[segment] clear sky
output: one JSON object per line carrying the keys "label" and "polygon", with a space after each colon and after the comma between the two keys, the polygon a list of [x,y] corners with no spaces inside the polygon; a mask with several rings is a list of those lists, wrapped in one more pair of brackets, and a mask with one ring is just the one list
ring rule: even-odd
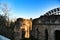
{"label": "clear sky", "polygon": [[20,17],[25,18],[34,18],[32,19],[37,18],[45,13],[50,10],[55,8],[60,7],[60,1],[58,0],[0,0],[0,2],[4,3],[4,2],[8,4],[8,5],[11,9],[10,14],[10,18],[16,18]]}

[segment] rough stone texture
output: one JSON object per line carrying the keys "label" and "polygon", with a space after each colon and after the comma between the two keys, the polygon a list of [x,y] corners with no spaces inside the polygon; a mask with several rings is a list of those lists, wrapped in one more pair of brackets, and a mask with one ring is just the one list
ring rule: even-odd
{"label": "rough stone texture", "polygon": [[[26,32],[28,33],[28,31],[32,30],[32,20],[29,19],[18,18],[13,25],[10,25],[10,27],[7,26],[5,25],[0,25],[0,35],[2,35],[12,40],[22,40],[24,37],[25,36],[25,33],[23,33],[23,30],[25,32],[25,30],[26,30]],[[25,29],[24,28],[22,30],[21,27],[25,27]],[[26,28],[29,30],[26,30]],[[4,23],[4,22],[3,23]],[[24,22],[25,22],[25,23]],[[26,22],[27,22],[27,23]],[[29,29],[28,28],[29,28]],[[30,33],[30,32],[29,32]]]}
{"label": "rough stone texture", "polygon": [[[54,32],[57,30],[60,30],[60,15],[59,14],[60,8],[57,8],[49,11],[45,14],[39,17],[40,18],[33,19],[32,26],[33,30],[32,28],[32,36],[38,39],[39,40],[55,40],[55,36]],[[47,30],[47,34],[46,36],[45,30]]]}
{"label": "rough stone texture", "polygon": [[[60,17],[59,12],[60,14],[60,8],[56,8],[56,9],[51,10],[47,12],[47,13],[43,15],[38,18],[33,19],[32,22],[32,27],[31,36],[34,36],[32,37],[37,38],[37,40],[55,40],[55,33],[54,33],[56,30],[60,30]],[[20,19],[17,19],[16,23],[15,23],[13,28],[11,27],[7,27],[2,25],[1,27],[0,25],[0,35],[3,35],[11,39],[12,40],[20,40],[24,37],[21,36],[23,35],[23,31],[20,29],[19,28],[21,25],[20,21],[21,23],[22,19],[18,20]],[[15,28],[15,26],[16,26],[16,27]]]}
{"label": "rough stone texture", "polygon": [[[46,29],[48,30],[48,40],[55,40],[55,38],[54,38],[54,33],[56,30],[60,30],[60,22],[59,22],[59,18],[57,17],[58,19],[57,19],[58,21],[56,21],[56,19],[55,19],[55,22],[51,22],[51,21],[54,20],[54,19],[51,20],[52,17],[48,19],[47,20],[49,20],[48,23],[47,23],[44,21],[44,22],[41,22],[41,23],[37,21],[41,21],[40,18],[36,19],[33,20],[33,26],[32,27],[33,27],[33,30],[32,30],[33,32],[32,32],[32,36],[34,36],[35,38],[38,38],[39,40],[45,40],[45,31]],[[54,16],[53,17],[55,17],[56,15]],[[58,15],[60,17],[60,15]],[[47,17],[48,18],[49,16]],[[46,20],[46,19],[43,19]],[[33,34],[35,34],[33,35]],[[50,19],[50,20],[49,19]],[[51,22],[51,23],[50,22]]]}

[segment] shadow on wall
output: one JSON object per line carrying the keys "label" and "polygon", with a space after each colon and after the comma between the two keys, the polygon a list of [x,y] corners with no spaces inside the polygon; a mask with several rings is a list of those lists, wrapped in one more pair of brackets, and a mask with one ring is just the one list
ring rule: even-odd
{"label": "shadow on wall", "polygon": [[1,35],[0,36],[0,40],[11,40]]}

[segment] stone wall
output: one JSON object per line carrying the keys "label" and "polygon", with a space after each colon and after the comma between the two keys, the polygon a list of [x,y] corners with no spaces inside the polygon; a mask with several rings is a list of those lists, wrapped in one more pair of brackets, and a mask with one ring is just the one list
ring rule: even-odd
{"label": "stone wall", "polygon": [[[32,32],[32,36],[38,39],[39,40],[47,40],[45,39],[50,40],[55,40],[55,36],[54,32],[57,30],[60,30],[60,17],[59,19],[60,15],[50,15],[48,16],[40,16],[39,18],[33,19],[33,24],[32,28],[33,28]],[[47,34],[46,36],[45,30],[47,30]],[[47,35],[47,39],[46,37]],[[33,34],[34,34],[34,35],[33,36]]]}

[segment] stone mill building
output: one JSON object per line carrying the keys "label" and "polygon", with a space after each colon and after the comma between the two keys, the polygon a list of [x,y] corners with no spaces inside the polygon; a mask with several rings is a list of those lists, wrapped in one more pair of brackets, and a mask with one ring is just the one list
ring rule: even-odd
{"label": "stone mill building", "polygon": [[60,8],[57,8],[53,9],[47,12],[43,15],[38,18],[33,19],[32,22],[32,34],[31,35],[39,40],[60,40]]}

